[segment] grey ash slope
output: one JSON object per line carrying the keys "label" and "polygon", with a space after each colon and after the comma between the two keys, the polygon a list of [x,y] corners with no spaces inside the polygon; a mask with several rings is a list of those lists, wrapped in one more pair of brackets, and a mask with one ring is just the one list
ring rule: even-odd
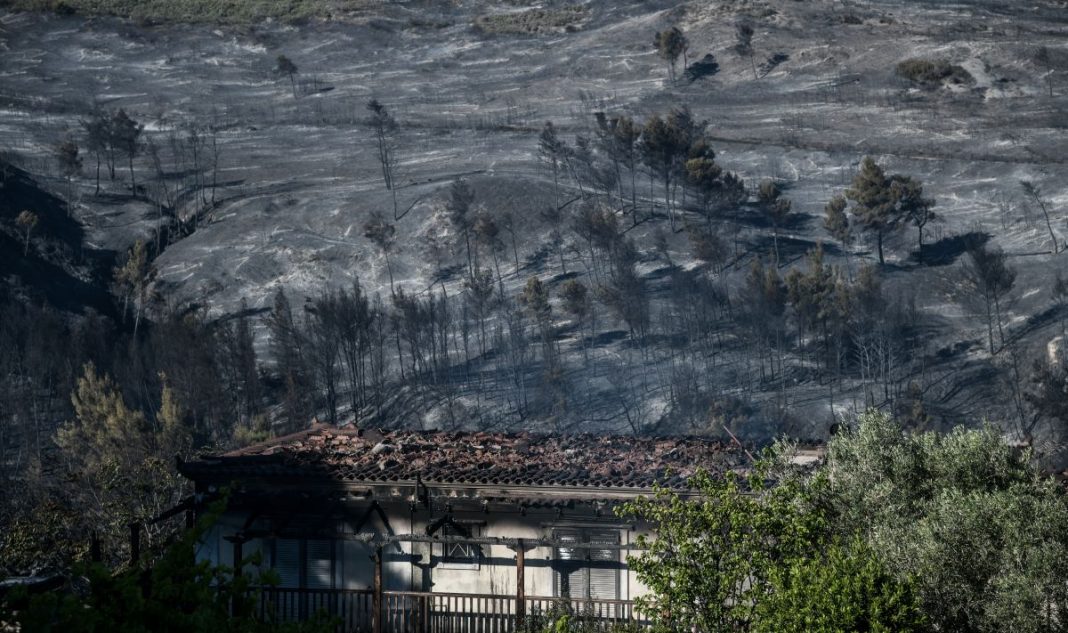
{"label": "grey ash slope", "polygon": [[[539,213],[553,202],[552,176],[537,159],[537,132],[549,119],[568,137],[589,131],[595,109],[644,117],[684,103],[709,122],[720,164],[753,183],[767,177],[781,180],[802,217],[783,239],[787,265],[801,265],[804,252],[827,239],[819,220],[825,201],[844,188],[863,154],[872,154],[890,171],[920,177],[943,219],[928,238],[946,248],[943,266],[916,264],[912,229],[892,240],[883,277],[889,294],[914,305],[923,320],[925,347],[901,362],[900,388],[920,382],[931,407],[945,424],[1012,417],[1004,385],[1004,360],[984,353],[982,316],[960,302],[959,255],[951,238],[966,233],[989,234],[1020,271],[1007,321],[1022,358],[1034,358],[1059,331],[1062,315],[1049,303],[1050,280],[1066,255],[1053,255],[1044,227],[1021,200],[1018,180],[1035,181],[1059,211],[1068,203],[1063,158],[1068,132],[1068,86],[1051,99],[1030,54],[1037,45],[1065,48],[1068,32],[1065,3],[963,2],[779,2],[668,3],[589,2],[581,28],[536,36],[483,34],[470,25],[478,15],[503,9],[476,2],[387,4],[380,16],[357,23],[262,27],[234,31],[198,27],[136,28],[115,21],[5,16],[0,129],[11,151],[43,161],[46,146],[77,125],[91,95],[108,107],[124,107],[148,121],[150,131],[189,118],[215,122],[222,130],[221,204],[194,234],[170,246],[158,259],[159,289],[168,302],[203,301],[217,314],[234,312],[243,298],[254,308],[267,306],[277,286],[301,298],[360,279],[366,288],[389,296],[386,262],[361,233],[372,210],[392,211],[391,195],[383,188],[363,107],[372,96],[387,104],[398,119],[399,238],[392,262],[398,286],[421,293],[437,281],[430,242],[447,244],[440,268],[455,270],[464,258],[442,209],[451,179],[469,177],[479,206],[492,215],[510,211],[521,220],[520,270],[503,281],[513,297],[531,274],[550,279],[554,294],[563,278],[548,249],[552,227]],[[516,415],[490,356],[458,385],[466,425],[629,431],[669,423],[678,431],[720,432],[705,416],[673,417],[672,376],[680,364],[693,364],[664,340],[649,350],[632,345],[623,327],[604,314],[590,354],[565,317],[558,321],[570,405],[565,413],[532,421]],[[754,438],[781,431],[820,436],[830,422],[829,387],[798,357],[783,381],[761,385],[740,355],[733,324],[719,325],[722,356],[703,360],[701,384],[723,399],[744,401],[749,420],[740,431]],[[86,180],[81,205],[92,241],[115,248],[151,231],[154,209],[134,201],[104,217]],[[666,68],[651,50],[652,33],[676,23],[688,33],[691,61],[711,51],[721,65],[718,73],[689,84],[665,85]],[[908,57],[940,58],[962,65],[976,80],[970,87],[919,91],[893,75],[895,63]],[[434,391],[411,385],[395,390],[389,415],[412,426],[435,426],[456,417]],[[662,215],[627,231],[643,251],[641,270],[652,293],[654,320],[666,308],[666,263],[654,250],[653,232],[667,227]],[[746,216],[732,228],[745,251],[715,283],[738,287],[753,257],[768,254],[769,229]],[[732,53],[734,22],[753,20],[758,61],[780,51],[790,58],[756,81],[749,62]],[[307,91],[297,100],[270,69],[280,52],[295,61]],[[853,270],[875,255],[861,242],[848,255],[828,245],[830,261]],[[834,396],[836,413],[864,406],[864,388],[855,380]],[[671,262],[695,270],[684,233],[666,239]],[[454,274],[441,284],[452,296],[462,292],[462,280]],[[590,276],[573,252],[567,267],[585,281]],[[660,203],[642,179],[644,205]],[[1054,229],[1068,238],[1063,210]]]}

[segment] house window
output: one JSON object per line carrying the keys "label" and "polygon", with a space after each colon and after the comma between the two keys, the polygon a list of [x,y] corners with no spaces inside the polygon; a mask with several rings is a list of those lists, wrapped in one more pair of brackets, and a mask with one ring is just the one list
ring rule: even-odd
{"label": "house window", "polygon": [[273,548],[272,567],[280,578],[279,588],[328,589],[334,588],[336,558],[334,541],[323,539],[275,539]]}
{"label": "house window", "polygon": [[582,528],[556,528],[552,533],[554,539],[562,543],[555,548],[553,567],[555,596],[576,599],[605,599],[614,600],[619,598],[619,549],[598,548],[597,545],[617,545],[619,541],[619,532],[614,530]]}
{"label": "house window", "polygon": [[[478,570],[480,561],[481,549],[479,545],[470,543],[442,543],[442,551],[441,562],[442,566],[448,568]],[[457,524],[450,521],[442,525],[441,533],[442,537],[472,537],[477,536],[477,525],[471,525]]]}

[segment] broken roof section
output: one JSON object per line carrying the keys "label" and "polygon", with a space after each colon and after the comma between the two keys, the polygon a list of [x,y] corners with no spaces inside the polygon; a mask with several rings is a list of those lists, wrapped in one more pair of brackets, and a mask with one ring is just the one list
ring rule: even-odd
{"label": "broken roof section", "polygon": [[750,463],[744,448],[709,439],[547,434],[354,429],[318,425],[308,430],[223,454],[205,456],[181,466],[182,473],[195,480],[212,481],[240,478],[316,479],[358,484],[410,483],[420,481],[427,484],[649,489],[654,483],[680,489],[699,468],[715,474],[746,468]]}

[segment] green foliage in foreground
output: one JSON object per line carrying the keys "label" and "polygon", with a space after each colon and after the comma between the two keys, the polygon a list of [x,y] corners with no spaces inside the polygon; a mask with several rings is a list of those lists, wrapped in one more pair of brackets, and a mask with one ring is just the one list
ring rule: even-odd
{"label": "green foliage in foreground", "polygon": [[925,618],[918,606],[912,583],[900,583],[862,541],[857,539],[848,545],[832,544],[822,555],[798,560],[776,568],[771,578],[769,594],[759,603],[754,630],[760,633],[848,633],[860,631],[879,633],[926,630]]}
{"label": "green foliage in foreground", "polygon": [[370,6],[372,0],[123,0],[0,0],[0,5],[16,10],[33,11],[50,11],[62,14],[75,14],[91,16],[101,15],[121,17],[147,22],[207,23],[216,24],[253,24],[269,19],[291,22],[315,18],[327,19]]}
{"label": "green foliage in foreground", "polygon": [[867,414],[855,431],[831,440],[825,469],[829,482],[824,501],[833,511],[838,531],[859,533],[896,576],[915,578],[924,610],[941,631],[982,633],[1000,631],[1054,632],[1068,630],[1068,506],[1063,489],[1050,479],[1040,477],[1028,454],[1006,445],[991,427],[971,431],[959,428],[948,434],[904,434],[895,422],[882,414]]}
{"label": "green foliage in foreground", "polygon": [[917,631],[1064,633],[1068,628],[1068,501],[1061,486],[1037,473],[1028,454],[1008,446],[993,429],[955,430],[948,434],[908,434],[886,415],[870,413],[862,417],[857,428],[831,440],[825,464],[808,473],[788,465],[783,447],[767,457],[747,480],[731,475],[717,479],[702,473],[690,480],[699,495],[685,498],[666,490],[622,507],[625,514],[650,522],[657,537],[638,540],[650,548],[629,563],[653,594],[639,600],[639,607],[663,631],[695,630],[710,633],[731,631],[784,632]]}
{"label": "green foliage in foreground", "polygon": [[637,543],[650,549],[627,560],[642,581],[653,593],[638,599],[638,608],[653,619],[659,631],[695,630],[705,632],[760,631],[926,631],[909,579],[891,577],[862,545],[837,546],[828,512],[822,505],[829,484],[822,472],[806,477],[768,458],[745,481],[729,472],[725,477],[713,477],[701,471],[690,480],[699,495],[693,499],[660,488],[654,496],[623,505],[622,513],[654,524],[655,538],[638,536]]}
{"label": "green foliage in foreground", "polygon": [[[193,553],[197,543],[215,517],[208,517],[196,529],[187,531],[169,547],[151,570],[129,569],[116,573],[100,564],[80,565],[74,575],[80,579],[70,591],[47,593],[31,597],[15,593],[0,601],[0,622],[18,622],[25,633],[326,633],[334,630],[335,622],[322,615],[306,623],[285,623],[258,615],[259,586],[277,584],[277,579],[270,571],[255,576],[243,575],[235,579],[230,568],[210,565],[207,561],[195,562]],[[246,570],[257,565],[256,555],[245,560]]]}

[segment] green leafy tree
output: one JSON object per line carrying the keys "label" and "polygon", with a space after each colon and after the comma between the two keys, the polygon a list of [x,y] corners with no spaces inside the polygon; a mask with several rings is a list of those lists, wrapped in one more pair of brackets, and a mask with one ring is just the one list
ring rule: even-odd
{"label": "green leafy tree", "polygon": [[1068,606],[1068,505],[1063,490],[1052,480],[1040,476],[1028,453],[1007,446],[996,429],[987,426],[976,430],[958,428],[949,433],[905,434],[898,423],[881,413],[864,414],[856,429],[831,438],[825,466],[830,484],[825,503],[832,509],[838,531],[859,533],[897,579],[914,579],[923,609],[936,630],[972,633],[1003,631],[1064,632]]}
{"label": "green leafy tree", "polygon": [[689,631],[722,632],[747,630],[756,622],[763,601],[767,598],[777,568],[789,561],[801,560],[818,551],[828,532],[823,516],[813,507],[814,493],[824,482],[793,477],[769,488],[770,465],[764,462],[745,479],[731,472],[719,477],[700,471],[689,480],[689,487],[698,494],[692,498],[658,487],[653,496],[622,504],[619,514],[652,523],[656,536],[639,535],[635,543],[647,549],[639,555],[628,557],[628,563],[651,593],[637,599],[637,608],[652,618],[658,631]]}
{"label": "green leafy tree", "polygon": [[912,583],[899,581],[859,538],[847,544],[834,543],[822,554],[777,567],[771,577],[769,594],[759,605],[754,633],[853,633],[863,631],[874,633],[901,633],[929,631],[926,619],[919,606]]}

